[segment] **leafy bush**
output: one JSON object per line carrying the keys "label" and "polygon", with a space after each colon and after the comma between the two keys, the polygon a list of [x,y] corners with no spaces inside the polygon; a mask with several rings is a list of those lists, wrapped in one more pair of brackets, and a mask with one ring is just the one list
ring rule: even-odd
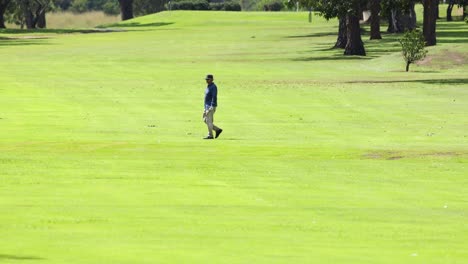
{"label": "leafy bush", "polygon": [[224,10],[224,3],[220,3],[222,2],[218,3],[211,3],[209,4],[210,8],[210,10],[218,11],[223,10]]}
{"label": "leafy bush", "polygon": [[414,30],[410,31],[406,31],[403,36],[399,41],[402,47],[402,52],[404,59],[406,63],[406,70],[408,73],[410,64],[418,61],[422,59],[426,56],[427,52],[425,49],[425,45],[426,43],[423,34],[419,31]]}
{"label": "leafy bush", "polygon": [[285,7],[283,2],[279,0],[266,0],[259,2],[257,8],[259,9],[257,10],[270,11],[280,11]]}
{"label": "leafy bush", "polygon": [[227,11],[241,11],[241,5],[237,2],[228,1],[224,3],[224,10]]}
{"label": "leafy bush", "polygon": [[209,2],[207,1],[202,0],[198,0],[193,2],[193,6],[194,10],[208,10],[210,9],[209,4]]}
{"label": "leafy bush", "polygon": [[241,5],[237,2],[229,1],[225,1],[227,2],[214,2],[210,3],[210,10],[221,11],[219,10],[230,11],[241,11]]}
{"label": "leafy bush", "polygon": [[206,0],[182,0],[178,1],[174,1],[171,6],[172,11],[173,10],[210,10],[210,6],[208,1]]}
{"label": "leafy bush", "polygon": [[[139,16],[160,12],[164,10],[165,8],[165,4],[168,2],[165,0],[133,0],[133,7],[134,15]],[[116,2],[118,1],[114,0],[112,0]]]}
{"label": "leafy bush", "polygon": [[88,5],[89,0],[74,0],[71,5],[70,8],[71,11],[75,13],[83,13],[89,10],[90,9]]}
{"label": "leafy bush", "polygon": [[73,0],[71,3],[69,10],[75,13],[83,13],[89,11],[100,10],[104,10],[104,6],[107,5],[107,8],[111,8],[111,4],[116,4],[118,5],[118,2],[114,0]]}
{"label": "leafy bush", "polygon": [[56,7],[61,9],[62,10],[68,10],[70,7],[72,3],[72,0],[55,0],[54,3],[54,4]]}
{"label": "leafy bush", "polygon": [[116,15],[120,14],[120,9],[119,5],[117,1],[114,1],[110,2],[106,2],[103,6],[103,12],[108,15]]}

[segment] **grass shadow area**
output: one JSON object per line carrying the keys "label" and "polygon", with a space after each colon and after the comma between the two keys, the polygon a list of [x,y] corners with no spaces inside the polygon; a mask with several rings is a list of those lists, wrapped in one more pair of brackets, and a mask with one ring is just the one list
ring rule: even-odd
{"label": "grass shadow area", "polygon": [[457,79],[428,79],[408,80],[395,80],[375,81],[351,81],[345,83],[419,83],[437,85],[467,85],[468,83],[468,78],[459,78]]}
{"label": "grass shadow area", "polygon": [[8,260],[20,261],[29,260],[44,260],[46,259],[34,256],[28,256],[14,255],[4,254],[0,254],[0,261],[3,260],[7,261]]}
{"label": "grass shadow area", "polygon": [[402,36],[401,34],[383,33],[382,31],[381,36],[382,34],[382,39],[378,40],[366,40],[365,43],[365,47],[367,52],[369,56],[374,57],[379,57],[385,55],[389,53],[400,52],[401,50],[401,46],[398,41],[398,39]]}
{"label": "grass shadow area", "polygon": [[454,30],[454,29],[463,31],[467,26],[463,21],[452,21],[438,20],[437,23],[437,30]]}
{"label": "grass shadow area", "polygon": [[32,29],[34,30],[26,29],[0,29],[0,34],[48,34],[46,33],[53,34],[74,34],[79,33],[83,34],[102,33],[124,32],[126,30],[116,29],[112,29],[100,28],[98,29]]}
{"label": "grass shadow area", "polygon": [[447,43],[451,44],[460,43],[468,43],[468,32],[448,32],[440,31],[442,32],[437,32],[437,42],[440,43]]}
{"label": "grass shadow area", "polygon": [[372,57],[364,56],[347,56],[340,54],[334,54],[336,55],[324,56],[319,56],[303,57],[291,59],[293,61],[300,61],[304,62],[313,61],[339,61],[362,60],[368,60],[372,59]]}
{"label": "grass shadow area", "polygon": [[337,35],[337,33],[333,32],[318,32],[316,33],[304,35],[297,35],[287,36],[284,38],[313,38],[328,37],[332,37]]}
{"label": "grass shadow area", "polygon": [[18,46],[37,45],[50,45],[50,43],[46,40],[49,38],[45,37],[23,38],[16,38],[0,37],[0,47],[3,46]]}
{"label": "grass shadow area", "polygon": [[148,27],[157,27],[166,26],[174,24],[174,22],[163,22],[147,23],[147,24],[136,22],[132,22],[130,23],[117,23],[105,25],[98,26],[97,28],[129,28]]}

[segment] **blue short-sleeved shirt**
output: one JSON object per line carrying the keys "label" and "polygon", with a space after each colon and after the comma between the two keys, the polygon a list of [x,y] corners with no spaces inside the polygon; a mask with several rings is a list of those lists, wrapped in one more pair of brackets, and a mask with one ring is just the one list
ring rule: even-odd
{"label": "blue short-sleeved shirt", "polygon": [[205,91],[205,98],[204,102],[205,106],[205,109],[207,109],[211,107],[217,107],[217,86],[213,83],[209,85],[208,85]]}

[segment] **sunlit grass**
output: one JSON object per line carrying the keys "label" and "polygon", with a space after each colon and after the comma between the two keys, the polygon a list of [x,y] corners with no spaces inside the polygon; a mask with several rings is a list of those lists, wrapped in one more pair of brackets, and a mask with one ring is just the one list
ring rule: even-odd
{"label": "sunlit grass", "polygon": [[[467,24],[460,22],[439,22],[438,46],[428,48],[431,61],[415,66],[407,74],[398,46],[398,35],[385,34],[382,41],[369,41],[367,33],[363,36],[369,57],[344,57],[341,50],[330,49],[335,40],[337,22],[314,17],[313,24],[307,23],[307,13],[164,12],[115,25],[111,29],[121,31],[102,33],[78,30],[0,31],[0,206],[0,263],[148,263],[389,263],[420,263],[429,264],[464,263],[468,256],[467,194],[468,130],[468,64],[462,60],[468,53]],[[213,73],[219,89],[218,108],[214,121],[225,130],[220,138],[209,142],[201,140],[207,131],[201,119],[205,84],[203,79],[206,73]]]}

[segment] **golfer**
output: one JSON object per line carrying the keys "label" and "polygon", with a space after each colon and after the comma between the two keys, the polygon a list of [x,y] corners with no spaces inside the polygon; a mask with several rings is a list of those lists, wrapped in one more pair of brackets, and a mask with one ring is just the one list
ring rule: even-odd
{"label": "golfer", "polygon": [[[217,87],[212,80],[214,80],[213,75],[209,74],[205,78],[207,85],[205,92],[204,107],[203,119],[206,124],[208,128],[208,135],[203,139],[211,139],[218,138],[221,133],[222,133],[222,129],[214,125],[214,113],[216,112],[217,104]],[[215,131],[215,138],[213,135],[213,130]]]}

